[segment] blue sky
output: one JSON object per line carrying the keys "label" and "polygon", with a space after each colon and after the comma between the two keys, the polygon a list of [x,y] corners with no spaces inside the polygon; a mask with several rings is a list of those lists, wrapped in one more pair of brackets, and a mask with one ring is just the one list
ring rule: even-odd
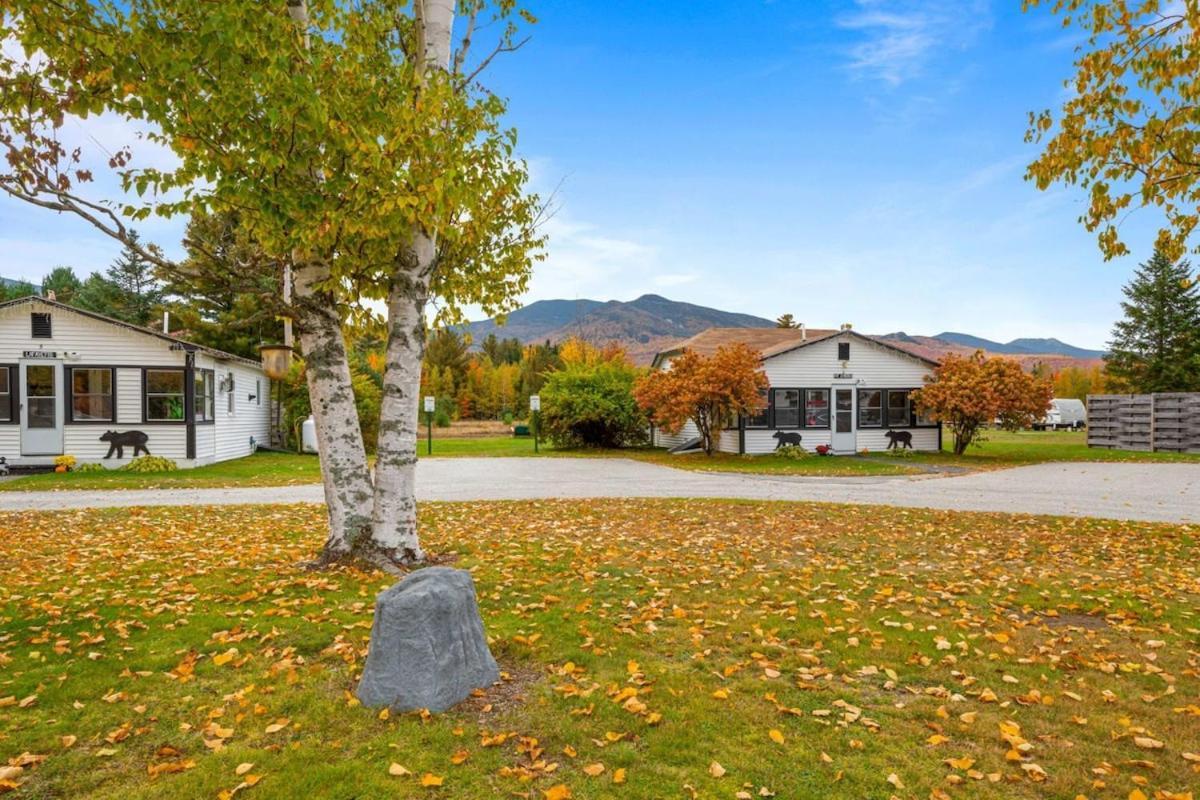
{"label": "blue sky", "polygon": [[[770,317],[788,312],[816,327],[850,322],[866,333],[963,331],[1004,340],[1019,336],[1055,336],[1081,346],[1102,346],[1119,311],[1120,287],[1147,252],[1157,220],[1147,211],[1123,227],[1136,255],[1107,264],[1077,220],[1085,197],[1077,188],[1039,192],[1021,176],[1036,150],[1023,142],[1027,112],[1061,103],[1077,39],[1044,9],[1022,14],[1019,0],[898,0],[642,1],[547,0],[532,5],[540,20],[522,51],[499,59],[486,80],[510,101],[509,115],[540,192],[557,191],[548,260],[538,265],[527,300],[553,298],[631,299],[645,292]],[[85,272],[104,268],[117,249],[79,222],[0,200],[0,276],[38,278],[59,262]],[[180,223],[154,222],[143,233],[169,245],[179,239]],[[118,122],[80,134],[97,141],[123,133]]]}

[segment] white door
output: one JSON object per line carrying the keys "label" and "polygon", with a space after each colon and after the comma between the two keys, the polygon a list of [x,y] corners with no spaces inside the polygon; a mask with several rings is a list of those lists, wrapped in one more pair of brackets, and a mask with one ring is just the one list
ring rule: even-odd
{"label": "white door", "polygon": [[838,454],[853,454],[857,452],[854,413],[854,389],[850,387],[841,387],[835,386],[833,389],[834,397],[831,442],[834,452]]}
{"label": "white door", "polygon": [[62,362],[47,360],[43,361],[22,361],[19,366],[21,451],[23,456],[61,455],[63,451],[63,434],[64,418],[62,398],[63,387]]}

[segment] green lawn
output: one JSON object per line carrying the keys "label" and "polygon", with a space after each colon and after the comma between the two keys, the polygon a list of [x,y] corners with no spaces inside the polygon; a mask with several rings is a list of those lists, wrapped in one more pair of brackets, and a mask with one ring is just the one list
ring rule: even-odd
{"label": "green lawn", "polygon": [[[742,456],[719,453],[710,457],[700,454],[671,455],[661,448],[631,448],[616,450],[562,450],[542,441],[536,454],[532,438],[500,437],[434,438],[433,457],[491,456],[522,457],[623,457],[690,470],[822,476],[856,476],[917,474],[941,467],[960,469],[986,469],[1055,461],[1200,462],[1200,454],[1149,453],[1088,449],[1084,432],[1023,432],[989,431],[987,441],[960,458],[949,452],[913,454],[910,458],[892,458],[885,453],[870,453],[868,458],[846,457],[813,457],[797,460],[768,455]],[[132,473],[117,471],[66,474],[42,473],[0,483],[0,491],[106,488],[205,488],[235,486],[270,486],[320,482],[319,463],[315,456],[264,452],[245,458],[193,469],[167,473]],[[420,441],[419,456],[426,457],[427,441]],[[951,447],[947,436],[944,447]]]}
{"label": "green lawn", "polygon": [[324,522],[319,507],[171,508],[0,514],[0,792],[13,797],[178,800],[237,797],[243,800],[318,798],[785,798],[1181,798],[1200,783],[1200,531],[1197,527],[827,505],[704,501],[542,502],[422,505],[426,549],[473,574],[486,629],[506,679],[444,716],[384,714],[359,706],[352,696],[367,651],[373,598],[391,579],[352,568],[312,573],[300,564],[322,544]]}
{"label": "green lawn", "polygon": [[971,447],[963,457],[953,456],[951,435],[945,432],[942,454],[915,454],[914,461],[932,464],[946,464],[976,468],[1022,465],[1054,461],[1129,462],[1181,462],[1200,463],[1200,454],[1155,453],[1088,448],[1085,431],[1017,431],[989,430],[983,443],[977,447]]}

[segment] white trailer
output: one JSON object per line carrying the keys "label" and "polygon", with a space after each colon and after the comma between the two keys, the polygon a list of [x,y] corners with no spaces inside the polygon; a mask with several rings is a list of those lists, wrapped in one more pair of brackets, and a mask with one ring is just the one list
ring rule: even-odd
{"label": "white trailer", "polygon": [[1078,430],[1086,427],[1087,421],[1087,412],[1083,401],[1075,398],[1055,398],[1050,401],[1050,406],[1044,417],[1033,425],[1034,430],[1056,430],[1063,429]]}

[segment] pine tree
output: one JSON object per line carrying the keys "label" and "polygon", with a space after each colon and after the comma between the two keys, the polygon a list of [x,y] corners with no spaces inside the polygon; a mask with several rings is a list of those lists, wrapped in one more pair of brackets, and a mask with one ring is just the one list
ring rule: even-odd
{"label": "pine tree", "polygon": [[776,323],[776,327],[781,328],[794,328],[798,327],[793,314],[789,313],[786,313],[777,318]]}
{"label": "pine tree", "polygon": [[[112,316],[137,325],[146,326],[152,319],[155,309],[163,301],[163,291],[154,274],[152,265],[138,254],[134,249],[127,245],[106,272],[106,277],[119,291],[115,307],[105,312]],[[135,244],[139,238],[131,231],[130,237]]]}
{"label": "pine tree", "polygon": [[1106,362],[1108,375],[1119,388],[1139,393],[1200,391],[1200,285],[1191,274],[1190,264],[1186,261],[1173,263],[1157,249],[1150,261],[1139,266],[1133,279],[1123,290],[1127,300],[1122,303],[1124,318],[1115,324]]}

